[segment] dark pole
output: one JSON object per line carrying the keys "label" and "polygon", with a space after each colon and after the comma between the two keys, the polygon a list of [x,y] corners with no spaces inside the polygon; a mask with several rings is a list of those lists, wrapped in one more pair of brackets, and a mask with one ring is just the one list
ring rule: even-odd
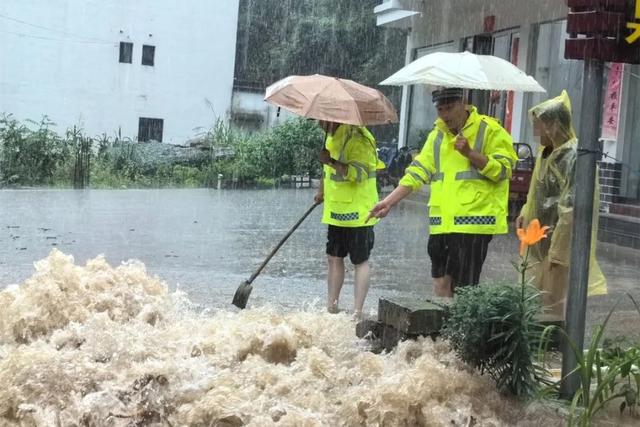
{"label": "dark pole", "polygon": [[[580,352],[584,346],[584,338],[590,255],[594,190],[596,175],[596,162],[598,158],[599,146],[598,138],[602,104],[603,62],[599,60],[584,59],[584,67],[582,105],[577,159],[575,173],[575,196],[568,293],[566,305],[566,331],[568,336]],[[577,360],[568,343],[564,342],[562,346],[563,357],[562,370],[561,397],[572,398],[580,386],[580,378],[578,372],[566,377],[577,366]]]}

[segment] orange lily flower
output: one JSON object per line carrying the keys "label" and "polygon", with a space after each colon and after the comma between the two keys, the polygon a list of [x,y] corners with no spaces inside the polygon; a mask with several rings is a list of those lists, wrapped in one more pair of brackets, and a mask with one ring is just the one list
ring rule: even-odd
{"label": "orange lily flower", "polygon": [[541,226],[541,225],[538,219],[533,219],[529,224],[526,229],[527,230],[521,228],[517,229],[517,234],[520,241],[520,254],[523,255],[526,248],[534,244],[547,237],[546,232],[550,227],[548,226]]}

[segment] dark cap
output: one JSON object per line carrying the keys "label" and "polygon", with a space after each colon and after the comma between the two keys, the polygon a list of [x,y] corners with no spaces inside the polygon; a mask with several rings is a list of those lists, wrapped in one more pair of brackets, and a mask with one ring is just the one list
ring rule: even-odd
{"label": "dark cap", "polygon": [[462,100],[464,94],[463,89],[459,88],[443,88],[432,92],[432,99],[434,104],[440,105],[452,102],[456,100]]}

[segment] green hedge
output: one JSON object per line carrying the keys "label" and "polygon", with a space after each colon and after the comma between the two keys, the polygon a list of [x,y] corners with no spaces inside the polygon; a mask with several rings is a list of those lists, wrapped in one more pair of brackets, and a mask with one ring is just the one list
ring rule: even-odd
{"label": "green hedge", "polygon": [[[88,173],[89,186],[97,188],[151,187],[195,187],[216,186],[219,173],[227,181],[243,186],[252,185],[263,187],[276,182],[283,175],[310,175],[316,178],[322,172],[316,155],[322,146],[323,133],[314,120],[294,119],[260,133],[248,134],[231,128],[228,123],[219,120],[189,147],[158,143],[137,143],[118,134],[112,138],[108,136],[88,137],[84,131],[76,127],[70,128],[61,137],[51,129],[56,125],[45,116],[40,122],[28,121],[21,123],[10,115],[0,115],[0,186],[48,186],[69,187],[78,181],[78,173]],[[79,165],[89,170],[78,171]]]}

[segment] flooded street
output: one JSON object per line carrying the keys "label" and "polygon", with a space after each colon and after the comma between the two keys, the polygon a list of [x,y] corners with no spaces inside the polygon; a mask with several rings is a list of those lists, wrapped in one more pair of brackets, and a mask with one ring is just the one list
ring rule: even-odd
{"label": "flooded street", "polygon": [[232,310],[196,311],[183,293],[169,292],[162,282],[146,275],[142,265],[134,263],[113,269],[102,259],[91,260],[86,267],[74,266],[70,258],[57,251],[36,265],[38,272],[18,288],[12,287],[0,293],[0,391],[0,425],[56,426],[79,425],[112,426],[262,426],[449,425],[464,426],[473,421],[478,426],[537,425],[542,418],[546,425],[560,425],[558,417],[539,405],[525,406],[500,395],[490,379],[471,372],[459,361],[442,340],[434,343],[428,338],[403,343],[392,354],[372,354],[353,334],[354,324],[346,313],[332,315],[323,310],[309,308],[284,312],[273,305],[240,311]]}
{"label": "flooded street", "polygon": [[[28,190],[0,192],[0,237],[4,243],[0,248],[0,287],[23,281],[33,273],[33,262],[45,258],[54,247],[73,257],[78,265],[101,254],[113,267],[131,258],[142,261],[150,275],[156,275],[174,289],[180,287],[194,303],[211,308],[228,307],[238,285],[248,278],[312,202],[314,190],[223,191],[197,189],[193,190]],[[376,239],[372,259],[371,289],[364,309],[368,312],[376,312],[378,296],[427,296],[431,294],[430,263],[426,250],[428,236],[424,203],[408,201],[402,204],[375,227]],[[324,251],[327,227],[319,223],[322,207],[318,207],[289,239],[255,281],[249,305],[261,305],[267,302],[289,308],[324,304],[326,268]],[[639,293],[640,257],[638,252],[613,245],[600,244],[599,260],[609,282],[610,296],[591,299],[597,319],[625,292]],[[495,236],[490,245],[482,276],[483,281],[513,281],[517,277],[510,262],[517,259],[518,243],[514,235]],[[340,305],[350,310],[353,300],[352,274],[348,274]],[[622,307],[630,308],[628,301],[623,301]]]}
{"label": "flooded street", "polygon": [[[172,289],[179,288],[195,303],[208,308],[227,308],[235,291],[241,282],[247,279],[312,202],[314,190],[223,191],[201,189],[171,190],[28,190],[0,192],[0,287],[23,281],[33,273],[33,263],[46,257],[53,248],[73,256],[77,265],[102,254],[113,267],[131,258],[142,261],[150,275],[156,275]],[[376,237],[372,260],[371,288],[364,310],[375,313],[380,296],[425,297],[431,295],[430,264],[426,251],[428,235],[424,203],[409,201],[402,204],[375,227]],[[255,281],[249,304],[259,306],[268,302],[286,308],[324,304],[326,271],[325,256],[326,226],[320,224],[321,207],[318,207],[289,239]],[[613,245],[600,244],[599,260],[609,282],[610,296],[591,299],[595,320],[626,292],[639,293],[640,258],[638,252]],[[481,281],[513,281],[517,277],[510,262],[517,259],[518,242],[514,235],[495,236],[490,246]],[[352,266],[347,262],[349,270],[341,299],[341,306],[350,310],[352,303]],[[623,301],[622,307],[630,308],[628,301]]]}
{"label": "flooded street", "polygon": [[[324,245],[325,227],[319,224],[320,208],[295,233],[256,282],[249,309],[238,312],[230,303],[233,294],[312,201],[312,190],[250,191],[174,190],[68,191],[0,191],[2,233],[0,311],[0,420],[11,425],[175,425],[428,425],[562,425],[552,408],[514,403],[498,393],[489,378],[470,373],[443,342],[426,339],[402,343],[394,353],[377,355],[367,351],[366,343],[354,337],[354,324],[347,312],[332,316],[324,311],[325,281]],[[430,292],[424,203],[408,200],[377,226],[371,291],[365,308],[375,313],[378,296],[424,296]],[[595,319],[608,309],[611,300],[629,290],[637,291],[638,257],[619,248],[606,247],[601,258],[605,274],[610,274],[613,296],[591,301],[590,318]],[[484,281],[514,279],[509,261],[516,258],[517,242],[513,236],[502,236],[493,240],[484,273]],[[349,310],[352,300],[349,276],[341,305]],[[635,324],[630,322],[614,322],[617,329]]]}
{"label": "flooded street", "polygon": [[[640,0],[554,2],[539,0],[484,1],[326,0],[62,1],[44,2],[9,0],[0,4],[0,427],[236,427],[247,426],[444,427],[637,426],[640,415],[640,143]],[[366,230],[344,230],[365,225],[367,216],[381,220]],[[349,254],[345,262],[325,254]],[[474,284],[464,292],[455,286]]]}
{"label": "flooded street", "polygon": [[[0,284],[19,283],[31,275],[34,261],[44,258],[54,247],[72,256],[80,264],[101,254],[114,266],[129,259],[137,259],[144,263],[150,274],[156,274],[173,288],[180,287],[194,302],[210,307],[223,307],[229,303],[238,285],[247,279],[312,202],[314,190],[246,191],[185,190],[73,191],[0,191],[0,215],[2,239],[5,243],[0,250]],[[426,247],[427,238],[426,215],[423,206],[406,203],[376,227],[376,240],[372,260],[372,288],[367,307],[375,310],[377,297],[384,295],[424,295],[430,288],[430,270]],[[258,305],[268,301],[290,307],[295,307],[321,299],[324,304],[326,264],[325,259],[326,226],[320,224],[321,207],[318,207],[291,237],[256,280],[250,303]],[[514,258],[517,248],[515,240],[501,237],[494,240],[485,278],[506,279],[513,273],[510,264],[499,260]],[[342,306],[351,307],[351,289],[346,288]]]}

